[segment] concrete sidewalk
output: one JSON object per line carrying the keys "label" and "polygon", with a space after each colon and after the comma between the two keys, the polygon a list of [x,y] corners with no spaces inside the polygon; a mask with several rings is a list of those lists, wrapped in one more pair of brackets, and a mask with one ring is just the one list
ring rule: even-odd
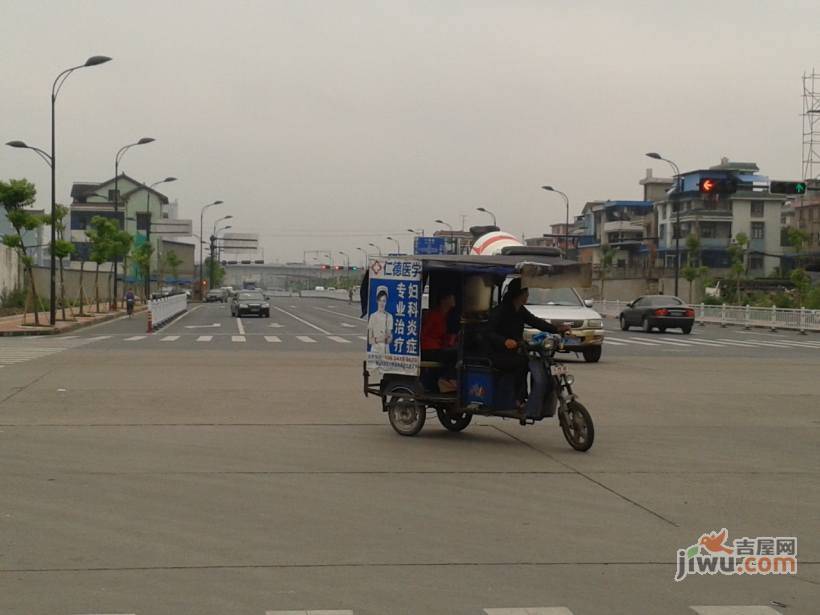
{"label": "concrete sidewalk", "polygon": [[[61,313],[58,309],[58,319],[53,327],[48,325],[49,313],[45,311],[40,313],[40,327],[33,324],[34,318],[32,313],[26,314],[26,324],[23,324],[23,314],[19,314],[0,318],[0,337],[15,336],[28,336],[60,334],[114,319],[126,314],[125,308],[96,313],[96,306],[90,304],[86,309],[86,316],[81,317],[77,316],[64,321],[59,319]],[[144,305],[135,306],[135,312],[143,311],[148,308]]]}

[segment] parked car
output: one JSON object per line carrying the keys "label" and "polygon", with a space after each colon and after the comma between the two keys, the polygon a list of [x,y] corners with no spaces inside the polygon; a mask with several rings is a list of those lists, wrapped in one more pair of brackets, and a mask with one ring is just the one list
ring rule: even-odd
{"label": "parked car", "polygon": [[662,295],[648,295],[642,296],[627,304],[619,316],[620,328],[625,331],[634,326],[640,326],[646,332],[650,332],[656,327],[661,333],[671,328],[680,328],[685,335],[690,333],[694,323],[695,314],[694,310],[678,297]]}
{"label": "parked car", "polygon": [[270,317],[270,305],[261,292],[257,291],[239,291],[232,299],[230,305],[231,315],[235,317],[240,317],[245,314],[252,314],[261,317]]}
{"label": "parked car", "polygon": [[[550,322],[554,325],[568,324],[572,329],[565,335],[563,352],[572,352],[582,355],[587,362],[596,362],[600,360],[604,338],[603,320],[600,314],[591,308],[592,300],[584,301],[574,288],[558,288],[548,289],[530,288],[527,309],[536,316]],[[524,333],[528,338],[537,331],[529,329]]]}
{"label": "parked car", "polygon": [[220,289],[212,289],[207,292],[205,299],[206,302],[224,302],[226,299],[226,295],[224,291]]}

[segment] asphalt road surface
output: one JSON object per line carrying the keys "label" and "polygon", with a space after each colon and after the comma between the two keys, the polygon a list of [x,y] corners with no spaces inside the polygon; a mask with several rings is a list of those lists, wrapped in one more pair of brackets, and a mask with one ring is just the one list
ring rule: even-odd
{"label": "asphalt road surface", "polygon": [[[419,437],[402,439],[391,430],[376,401],[360,394],[364,325],[355,307],[334,300],[274,299],[271,317],[232,319],[223,304],[200,305],[155,334],[146,334],[144,315],[108,323],[67,336],[0,340],[0,614],[287,614],[291,613],[552,615],[653,614],[758,615],[816,613],[820,598],[820,471],[820,336],[696,326],[692,334],[623,332],[611,327],[601,363],[588,364],[569,356],[579,395],[596,420],[596,443],[589,453],[572,452],[554,421],[523,427],[512,421],[480,419],[459,435],[446,432],[432,416]],[[799,569],[794,576],[694,576],[674,582],[676,551],[694,544],[703,533],[726,527],[730,537],[797,536]]]}

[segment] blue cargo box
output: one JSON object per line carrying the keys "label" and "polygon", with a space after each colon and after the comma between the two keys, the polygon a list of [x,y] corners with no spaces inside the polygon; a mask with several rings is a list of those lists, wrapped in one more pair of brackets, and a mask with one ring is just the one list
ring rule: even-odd
{"label": "blue cargo box", "polygon": [[462,403],[467,404],[478,404],[488,406],[492,406],[494,393],[494,381],[492,369],[485,367],[467,367],[464,372],[462,394]]}

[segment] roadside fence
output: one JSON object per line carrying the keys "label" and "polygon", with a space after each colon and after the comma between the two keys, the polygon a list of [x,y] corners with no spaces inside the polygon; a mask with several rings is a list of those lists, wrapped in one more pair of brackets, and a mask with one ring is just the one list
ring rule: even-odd
{"label": "roadside fence", "polygon": [[149,300],[148,305],[149,312],[147,330],[149,333],[166,323],[174,317],[187,310],[187,297],[185,292],[160,298]]}
{"label": "roadside fence", "polygon": [[[783,329],[797,330],[801,333],[812,331],[820,332],[820,310],[812,310],[803,308],[795,309],[790,309],[771,307],[763,307],[723,305],[708,305],[700,303],[691,306],[695,311],[695,320],[698,324],[713,323],[718,324],[723,327],[730,325],[738,325],[748,329],[755,327],[764,327],[772,330]],[[595,308],[601,315],[617,318],[621,312],[626,306],[627,302],[616,300],[599,300],[594,303]]]}

